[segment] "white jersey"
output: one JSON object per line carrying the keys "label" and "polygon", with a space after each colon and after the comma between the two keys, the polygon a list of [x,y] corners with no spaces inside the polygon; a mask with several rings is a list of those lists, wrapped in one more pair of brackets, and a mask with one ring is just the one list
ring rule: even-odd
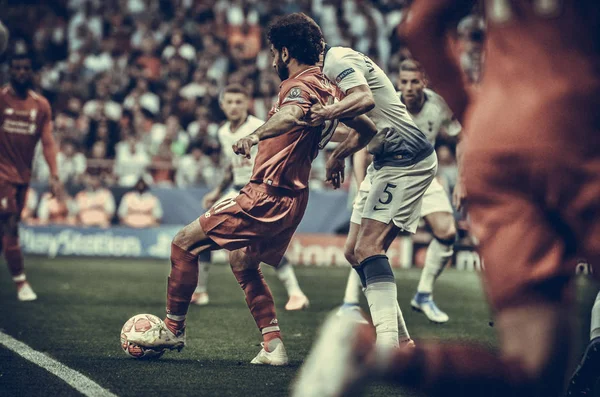
{"label": "white jersey", "polygon": [[430,89],[424,88],[425,101],[419,113],[415,114],[409,113],[417,126],[425,135],[430,143],[434,145],[438,135],[443,132],[449,136],[457,136],[462,130],[461,124],[455,119],[452,112],[442,97]]}
{"label": "white jersey", "polygon": [[433,152],[433,148],[424,135],[414,123],[404,104],[400,100],[392,83],[383,71],[371,60],[366,56],[352,49],[343,47],[327,47],[324,59],[323,74],[333,83],[337,85],[344,94],[352,88],[363,85],[368,85],[374,98],[375,106],[367,115],[375,124],[378,131],[376,135],[368,145],[368,151],[375,156],[374,164],[387,165],[406,166],[414,164],[428,156]]}
{"label": "white jersey", "polygon": [[235,154],[232,149],[232,145],[236,143],[239,139],[246,137],[251,134],[257,129],[264,124],[264,121],[257,118],[249,114],[246,120],[235,132],[231,132],[231,125],[229,121],[222,125],[219,129],[217,135],[227,162],[231,164],[233,173],[233,186],[244,186],[249,182],[253,172],[254,162],[258,149],[258,145],[254,146],[251,151],[251,160]]}

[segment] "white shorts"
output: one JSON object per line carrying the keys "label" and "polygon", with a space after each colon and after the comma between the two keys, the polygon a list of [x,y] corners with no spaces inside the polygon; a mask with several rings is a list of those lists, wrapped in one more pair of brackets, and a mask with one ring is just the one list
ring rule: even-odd
{"label": "white shorts", "polygon": [[431,184],[425,193],[423,200],[421,211],[421,217],[424,217],[433,213],[442,212],[453,214],[452,206],[448,194],[436,177],[434,178]]}
{"label": "white shorts", "polygon": [[416,231],[420,217],[425,194],[434,179],[437,169],[437,155],[433,153],[429,157],[409,167],[397,167],[387,166],[377,170],[371,164],[367,170],[367,175],[361,184],[353,206],[351,221],[360,225],[362,218],[373,219],[388,224],[391,220],[399,228],[412,233]]}

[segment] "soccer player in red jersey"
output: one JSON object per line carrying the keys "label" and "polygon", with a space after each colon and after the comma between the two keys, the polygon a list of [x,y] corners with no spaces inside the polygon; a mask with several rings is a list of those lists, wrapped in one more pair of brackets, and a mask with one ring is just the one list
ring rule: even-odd
{"label": "soccer player in red jersey", "polygon": [[[469,344],[418,343],[416,349],[397,351],[369,350],[370,336],[357,326],[337,327],[345,332],[328,332],[320,341],[334,351],[344,342],[345,361],[336,366],[313,366],[324,370],[301,384],[318,384],[324,377],[335,392],[321,393],[316,387],[307,393],[298,388],[298,396],[344,395],[362,383],[366,376],[375,375],[426,391],[431,396],[558,396],[562,394],[569,353],[573,315],[573,282],[577,257],[587,257],[590,263],[599,263],[600,256],[600,141],[597,137],[600,126],[600,3],[596,0],[563,1],[559,0],[487,0],[484,5],[487,23],[486,64],[476,99],[470,102],[457,66],[448,47],[446,31],[456,26],[452,22],[459,12],[472,6],[473,0],[415,0],[409,12],[405,32],[411,52],[420,60],[436,87],[459,117],[463,116],[467,138],[463,164],[473,233],[478,237],[486,268],[482,275],[488,300],[494,313],[499,334],[500,352],[495,352]],[[570,385],[569,395],[592,395],[585,370]],[[600,345],[585,354],[593,380],[600,367]]]}
{"label": "soccer player in red jersey", "polygon": [[[282,17],[269,27],[268,36],[273,57],[273,66],[282,80],[278,101],[271,110],[267,121],[253,133],[235,143],[232,149],[238,154],[250,158],[252,146],[258,145],[253,173],[248,184],[242,188],[237,197],[219,202],[197,220],[183,228],[174,238],[171,251],[171,271],[168,283],[167,302],[167,316],[164,323],[158,324],[132,342],[147,347],[181,349],[185,344],[185,319],[198,276],[198,256],[202,251],[223,248],[230,251],[230,262],[234,274],[245,294],[248,306],[264,339],[263,348],[253,360],[252,364],[285,365],[288,360],[282,341],[272,295],[259,268],[261,262],[274,266],[279,264],[304,213],[308,200],[308,183],[312,162],[331,135],[337,121],[314,127],[308,126],[302,120],[313,104],[311,96],[323,104],[333,102],[335,89],[322,74],[317,64],[322,48],[323,35],[315,22],[305,15],[296,13]],[[355,133],[347,139],[359,139],[361,148],[376,134],[375,125],[365,116],[343,121],[362,134]]]}
{"label": "soccer player in red jersey", "polygon": [[53,193],[57,193],[61,190],[56,163],[56,147],[52,133],[52,118],[50,105],[46,99],[32,90],[33,82],[32,59],[26,54],[15,54],[10,59],[10,83],[0,89],[0,227],[1,245],[10,272],[17,287],[18,299],[22,301],[30,301],[38,298],[27,281],[24,269],[23,257],[19,243],[18,226],[31,176],[32,161],[36,145],[41,139],[43,150],[43,154],[48,164],[51,175],[50,186]]}

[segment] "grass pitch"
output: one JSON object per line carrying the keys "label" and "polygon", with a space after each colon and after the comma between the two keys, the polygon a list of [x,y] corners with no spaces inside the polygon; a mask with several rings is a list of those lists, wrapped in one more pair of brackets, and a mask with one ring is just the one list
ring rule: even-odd
{"label": "grass pitch", "polygon": [[[242,292],[228,267],[216,265],[210,269],[209,289],[211,304],[206,307],[191,307],[188,319],[188,346],[181,353],[167,352],[159,361],[149,362],[128,358],[119,348],[119,332],[124,322],[135,313],[151,313],[164,317],[166,282],[169,266],[166,261],[98,259],[49,259],[29,257],[26,261],[29,280],[40,298],[35,302],[17,302],[14,287],[6,269],[0,266],[0,330],[87,376],[103,387],[120,396],[286,396],[289,385],[307,353],[320,323],[328,312],[340,304],[348,272],[346,268],[297,268],[298,280],[311,301],[311,308],[302,312],[286,312],[283,308],[288,296],[270,268],[263,269],[275,297],[279,319],[292,365],[284,368],[252,366],[248,363],[260,349],[261,337],[246,306]],[[495,330],[488,326],[489,315],[477,274],[447,270],[438,281],[435,300],[451,317],[447,325],[433,325],[424,316],[409,310],[409,303],[418,282],[419,270],[397,270],[398,294],[411,335],[418,340],[422,338],[443,339],[468,339],[493,347],[495,343]],[[0,346],[0,396],[69,396],[79,394],[61,380]],[[577,357],[585,346],[589,327],[589,311],[598,288],[582,277],[579,282],[578,333],[576,340]],[[370,389],[369,396],[418,396],[414,392],[379,383]]]}

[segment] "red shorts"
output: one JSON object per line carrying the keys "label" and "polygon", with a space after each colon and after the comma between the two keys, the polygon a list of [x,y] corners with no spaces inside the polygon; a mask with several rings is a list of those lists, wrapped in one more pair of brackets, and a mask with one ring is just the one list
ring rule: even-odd
{"label": "red shorts", "polygon": [[474,151],[467,147],[464,160],[465,177],[468,197],[468,208],[472,223],[472,231],[480,241],[480,249],[485,267],[483,279],[491,306],[495,310],[522,305],[533,300],[556,301],[566,299],[569,281],[574,277],[578,258],[585,258],[592,264],[600,263],[600,155],[590,159],[567,151],[560,156],[533,150],[527,153],[491,152]]}
{"label": "red shorts", "polygon": [[20,216],[25,204],[28,185],[24,184],[16,184],[6,181],[0,181],[0,217],[2,217],[16,214],[20,220]]}
{"label": "red shorts", "polygon": [[237,197],[233,199],[227,199],[217,203],[207,212],[199,218],[202,229],[213,241],[221,247],[231,251],[244,248],[246,254],[272,266],[277,266],[283,257],[294,233],[304,214],[308,201],[308,189],[297,192],[289,192],[284,189],[276,188],[263,184],[250,183],[242,189]]}

